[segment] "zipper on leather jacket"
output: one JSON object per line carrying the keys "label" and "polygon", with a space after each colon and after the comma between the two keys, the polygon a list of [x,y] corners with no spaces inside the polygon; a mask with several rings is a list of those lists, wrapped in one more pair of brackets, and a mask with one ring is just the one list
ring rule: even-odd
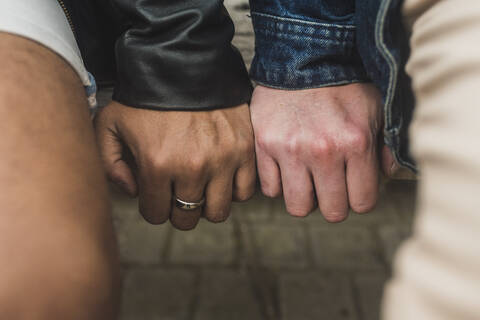
{"label": "zipper on leather jacket", "polygon": [[74,26],[72,18],[68,9],[65,4],[63,0],[57,0],[62,9],[63,10],[69,24],[72,31],[74,35],[76,35],[76,31]]}

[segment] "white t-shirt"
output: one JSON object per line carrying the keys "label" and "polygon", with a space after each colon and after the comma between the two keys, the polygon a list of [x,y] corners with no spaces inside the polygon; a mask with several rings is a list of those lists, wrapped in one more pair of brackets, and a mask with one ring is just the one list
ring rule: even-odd
{"label": "white t-shirt", "polygon": [[91,85],[90,79],[87,71],[85,68],[81,55],[73,33],[63,10],[56,0],[0,0],[0,31],[19,35],[37,42],[52,50],[67,61],[77,73],[85,86]]}

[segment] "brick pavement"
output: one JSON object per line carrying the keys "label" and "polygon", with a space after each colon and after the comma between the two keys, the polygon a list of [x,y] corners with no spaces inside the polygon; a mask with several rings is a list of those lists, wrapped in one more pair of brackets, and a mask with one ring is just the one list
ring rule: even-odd
{"label": "brick pavement", "polygon": [[336,319],[377,320],[382,286],[390,273],[391,259],[398,245],[409,233],[411,212],[404,212],[405,203],[414,203],[415,181],[392,181],[383,184],[380,204],[375,211],[367,215],[352,214],[346,222],[336,225],[326,223],[318,211],[303,219],[289,217],[280,201],[265,198],[258,194],[248,203],[235,204],[230,219],[225,223],[213,225],[203,220],[194,231],[184,232],[175,230],[167,224],[162,226],[151,226],[138,215],[136,200],[127,199],[114,193],[114,218],[125,274],[124,302],[121,320],[193,319],[295,319]]}
{"label": "brick pavement", "polygon": [[[234,205],[230,219],[226,223],[212,224],[202,221],[194,231],[182,232],[175,230],[167,224],[162,226],[148,225],[138,214],[136,200],[128,199],[116,193],[112,193],[114,205],[114,219],[124,272],[124,287],[121,320],[237,320],[249,319],[300,320],[324,319],[333,320],[376,320],[383,286],[390,273],[392,257],[400,242],[408,236],[413,217],[416,183],[412,181],[391,181],[381,183],[381,200],[374,212],[367,215],[351,214],[347,222],[337,225],[327,224],[317,211],[305,219],[292,218],[287,214],[281,200],[268,199],[258,194],[249,202]],[[248,15],[248,7],[244,0],[226,0],[237,27],[237,34],[234,40],[249,64],[253,55],[253,34]],[[108,100],[109,90],[100,93],[103,103]]]}

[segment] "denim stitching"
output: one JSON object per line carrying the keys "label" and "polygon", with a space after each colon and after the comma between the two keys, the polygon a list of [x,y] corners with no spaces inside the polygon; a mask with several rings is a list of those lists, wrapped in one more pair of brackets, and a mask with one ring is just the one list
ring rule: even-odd
{"label": "denim stitching", "polygon": [[346,33],[342,32],[343,37],[342,36],[338,37],[328,37],[324,35],[319,35],[316,37],[311,33],[310,33],[303,31],[291,31],[293,30],[282,31],[272,30],[273,28],[266,26],[260,26],[256,23],[255,26],[256,31],[271,32],[274,34],[296,35],[302,35],[310,37],[312,39],[320,38],[334,40],[338,40],[339,38],[351,38],[353,34],[349,33]]}
{"label": "denim stitching", "polygon": [[270,30],[272,29],[262,28],[258,27],[257,29],[256,27],[257,34],[262,34],[266,36],[274,36],[278,38],[279,39],[281,39],[286,40],[284,39],[290,40],[292,39],[291,35],[301,35],[305,39],[314,41],[319,40],[327,40],[332,43],[337,45],[344,46],[352,48],[355,47],[354,43],[348,39],[331,38],[323,37],[312,37],[311,35],[298,33],[296,34],[284,32],[277,32]]}
{"label": "denim stitching", "polygon": [[[387,14],[387,10],[390,5],[392,0],[384,0],[381,4],[377,18],[375,32],[375,40],[380,52],[386,61],[390,69],[389,84],[385,100],[385,120],[386,124],[385,129],[385,140],[389,137],[391,141],[386,141],[387,145],[391,144],[393,139],[398,140],[399,128],[392,128],[392,119],[391,110],[394,96],[397,84],[398,70],[398,66],[395,62],[395,59],[389,51],[384,41],[383,29],[385,24],[385,19]],[[399,156],[399,149],[397,145],[394,149],[393,155],[395,159],[399,164],[408,168],[415,172],[416,168],[411,163],[402,160]]]}
{"label": "denim stitching", "polygon": [[398,67],[395,62],[395,60],[384,43],[383,30],[388,7],[392,0],[386,0],[382,2],[377,19],[376,26],[375,35],[377,46],[381,48],[380,52],[386,61],[390,68],[389,83],[386,96],[385,102],[385,106],[386,112],[385,112],[387,127],[392,127],[391,118],[391,108],[393,97],[393,91],[395,90],[396,86],[398,71]]}
{"label": "denim stitching", "polygon": [[256,15],[261,16],[275,20],[277,20],[291,22],[295,23],[312,25],[317,26],[321,26],[331,28],[339,28],[352,29],[356,29],[356,26],[352,25],[348,25],[330,24],[318,22],[306,21],[301,20],[293,18],[289,18],[276,16],[268,14],[256,12],[252,12],[252,15]]}
{"label": "denim stitching", "polygon": [[[280,34],[303,35],[312,38],[338,40],[340,39],[348,41],[352,41],[356,30],[352,29],[342,28],[342,26],[334,27],[334,25],[328,25],[322,24],[325,28],[317,28],[321,25],[309,26],[303,26],[299,24],[293,24],[277,21],[279,19],[268,20],[264,20],[259,17],[260,19],[254,17],[253,22],[256,33],[269,31],[275,34]],[[293,27],[298,27],[295,31]],[[311,29],[311,31],[306,30],[306,28]]]}
{"label": "denim stitching", "polygon": [[322,84],[311,86],[304,87],[300,88],[292,88],[280,86],[272,85],[264,82],[260,80],[254,80],[256,79],[252,80],[257,84],[267,87],[271,88],[284,90],[289,91],[305,90],[310,89],[314,89],[327,87],[344,85],[356,83],[363,83],[370,82],[370,80],[366,79],[352,79],[333,82],[329,82]]}
{"label": "denim stitching", "polygon": [[[288,70],[279,70],[273,69],[265,70],[260,64],[256,68],[251,70],[251,78],[256,82],[269,82],[271,87],[276,86],[285,89],[289,88],[293,90],[300,89],[315,88],[335,85],[346,84],[350,81],[357,82],[368,82],[371,80],[366,77],[359,76],[357,68],[355,66],[351,66],[344,70],[343,70],[341,75],[334,75],[335,71],[327,76],[323,75],[322,77],[309,76],[301,75],[303,76],[296,75],[289,81],[285,82],[289,75],[294,75]],[[284,86],[272,84],[271,83],[284,83]],[[330,69],[333,71],[336,68]],[[322,69],[326,71],[326,68]],[[318,84],[311,84],[316,83]]]}

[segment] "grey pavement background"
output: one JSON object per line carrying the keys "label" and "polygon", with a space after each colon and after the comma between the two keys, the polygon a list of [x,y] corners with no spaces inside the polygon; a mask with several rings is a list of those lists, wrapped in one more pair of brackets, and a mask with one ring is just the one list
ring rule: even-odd
{"label": "grey pavement background", "polygon": [[272,319],[299,320],[326,319],[377,320],[383,284],[391,273],[392,258],[400,242],[408,236],[413,217],[416,183],[412,181],[383,181],[381,188],[381,199],[375,211],[366,215],[351,214],[345,223],[332,225],[325,222],[318,211],[303,219],[289,217],[281,200],[266,198],[258,194],[251,201],[234,205],[230,219],[225,223],[215,225],[202,220],[194,231],[185,232],[177,231],[167,224],[160,226],[149,225],[139,216],[136,201],[114,193],[114,219],[124,271],[124,284],[122,320],[212,319]]}
{"label": "grey pavement background", "polygon": [[[194,231],[184,232],[174,230],[170,225],[154,226],[145,222],[138,213],[137,202],[113,192],[114,219],[124,273],[124,287],[121,320],[254,320],[258,319],[309,320],[315,319],[336,320],[377,320],[382,288],[391,271],[392,258],[400,242],[409,235],[414,211],[416,182],[411,180],[382,181],[380,201],[374,212],[367,215],[351,214],[346,222],[336,225],[326,223],[318,211],[303,219],[289,217],[281,200],[268,199],[258,194],[249,202],[234,205],[230,218],[226,223],[214,224],[202,221]],[[226,4],[238,27],[234,41],[249,65],[253,55],[253,33],[248,14],[248,6],[245,0],[227,0]],[[104,90],[102,100],[108,99],[109,92]]]}

